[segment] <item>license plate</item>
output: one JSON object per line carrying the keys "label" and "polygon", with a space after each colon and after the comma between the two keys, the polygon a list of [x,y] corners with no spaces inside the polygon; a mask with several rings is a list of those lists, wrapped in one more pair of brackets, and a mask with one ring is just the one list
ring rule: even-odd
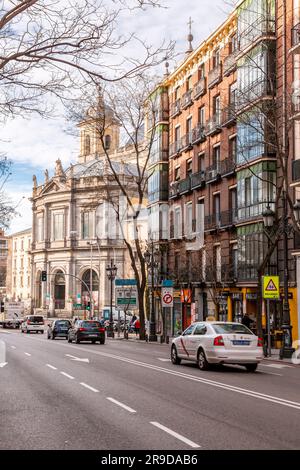
{"label": "license plate", "polygon": [[90,337],[96,337],[98,335],[94,334],[89,334]]}
{"label": "license plate", "polygon": [[233,345],[250,345],[250,341],[244,340],[234,340],[232,341]]}

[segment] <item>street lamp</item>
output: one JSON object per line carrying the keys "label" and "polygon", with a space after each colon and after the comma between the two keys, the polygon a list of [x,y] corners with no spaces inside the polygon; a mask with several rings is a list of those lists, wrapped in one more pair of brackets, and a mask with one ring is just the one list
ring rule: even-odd
{"label": "street lamp", "polygon": [[154,251],[154,245],[152,241],[151,246],[151,252],[147,249],[144,255],[144,259],[151,273],[151,301],[150,324],[150,330],[149,341],[157,341],[156,330],[156,317],[155,310],[154,287],[154,277],[155,269],[159,266],[159,261],[160,255],[158,250]]}
{"label": "street lamp", "polygon": [[[288,298],[288,283],[289,279],[288,272],[288,236],[293,228],[288,221],[287,200],[287,196],[284,190],[282,194],[283,210],[283,214],[275,229],[278,235],[283,234],[283,254],[284,276],[284,294],[282,314],[282,323],[281,327],[283,334],[283,340],[282,347],[280,351],[280,358],[291,358],[294,351],[292,347],[292,327],[290,323],[290,310]],[[263,215],[263,220],[265,228],[269,229],[273,227],[275,222],[275,214],[268,205]],[[294,211],[296,219],[300,219],[300,205],[298,200],[294,207]]]}
{"label": "street lamp", "polygon": [[114,337],[113,324],[113,314],[112,310],[113,300],[113,281],[115,280],[117,273],[117,268],[114,263],[112,259],[111,260],[111,264],[107,266],[106,270],[108,279],[110,280],[110,312],[109,327],[107,332],[107,336],[112,338]]}

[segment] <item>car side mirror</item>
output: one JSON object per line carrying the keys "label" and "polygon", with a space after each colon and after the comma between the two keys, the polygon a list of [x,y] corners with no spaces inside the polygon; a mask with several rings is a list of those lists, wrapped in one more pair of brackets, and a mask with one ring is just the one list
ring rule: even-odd
{"label": "car side mirror", "polygon": [[182,335],[182,331],[178,331],[177,334],[178,336]]}

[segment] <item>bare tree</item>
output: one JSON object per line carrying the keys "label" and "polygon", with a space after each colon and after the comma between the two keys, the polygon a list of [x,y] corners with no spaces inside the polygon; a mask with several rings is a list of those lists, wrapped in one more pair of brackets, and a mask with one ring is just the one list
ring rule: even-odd
{"label": "bare tree", "polygon": [[4,155],[0,155],[0,227],[4,229],[8,228],[10,224],[11,218],[16,215],[16,208],[9,199],[5,193],[4,189],[7,181],[10,175],[11,162]]}
{"label": "bare tree", "polygon": [[[83,84],[96,80],[113,81],[132,76],[150,66],[157,64],[157,56],[161,51],[161,47],[156,49],[138,39],[133,33],[123,36],[118,33],[120,22],[124,11],[160,6],[158,0],[116,0],[112,1],[98,0],[93,1],[87,0],[0,0],[0,114],[2,120],[10,116],[23,115],[34,111],[44,116],[53,111],[54,105],[44,99],[48,93],[62,100],[72,99]],[[122,57],[131,45],[130,57]],[[133,49],[138,49],[138,57],[133,56]]]}

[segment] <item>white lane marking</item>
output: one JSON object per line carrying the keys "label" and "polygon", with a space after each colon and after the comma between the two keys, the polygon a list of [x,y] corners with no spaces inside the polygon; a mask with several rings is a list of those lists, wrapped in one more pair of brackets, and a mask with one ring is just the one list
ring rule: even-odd
{"label": "white lane marking", "polygon": [[59,373],[70,379],[74,379],[74,377],[62,371]]}
{"label": "white lane marking", "polygon": [[12,345],[11,344],[11,349],[16,349],[16,347]]}
{"label": "white lane marking", "polygon": [[265,375],[271,375],[283,377],[283,374],[281,374],[269,372],[263,371],[265,370],[258,369],[258,372],[260,372],[264,374]]}
{"label": "white lane marking", "polygon": [[136,410],[135,410],[120,402],[111,397],[106,397],[107,399],[108,400],[117,405],[132,413],[136,413]]}
{"label": "white lane marking", "polygon": [[[91,353],[104,357],[106,357],[129,363],[160,372],[172,375],[208,385],[249,396],[285,406],[294,408],[300,410],[300,402],[296,402],[284,399],[279,397],[275,397],[250,390],[240,388],[226,383],[218,382],[179,372],[176,372],[172,369],[167,369],[160,366],[154,366],[150,364],[141,362],[120,356],[102,352],[94,351],[80,347],[80,351]],[[78,350],[78,346],[61,344],[57,343],[56,344],[65,348],[72,348]],[[45,340],[38,339],[34,340],[43,342]]]}
{"label": "white lane marking", "polygon": [[80,386],[81,385],[86,388],[96,393],[97,393],[99,392],[100,391],[90,386],[89,385],[82,382],[80,382]]}
{"label": "white lane marking", "polygon": [[31,354],[26,352],[23,353],[27,356],[31,356]]}
{"label": "white lane marking", "polygon": [[267,364],[263,363],[265,364],[259,364],[265,367],[275,368],[278,369],[288,368],[292,368],[294,367],[284,364]]}
{"label": "white lane marking", "polygon": [[46,364],[47,367],[53,369],[53,370],[57,370],[58,369],[50,364]]}
{"label": "white lane marking", "polygon": [[8,363],[7,362],[3,362],[1,363],[0,364],[0,368],[1,368],[5,367]]}
{"label": "white lane marking", "polygon": [[87,358],[79,358],[75,356],[73,356],[69,354],[65,354],[65,356],[69,357],[72,360],[83,362],[89,363],[89,359]]}
{"label": "white lane marking", "polygon": [[201,446],[188,439],[174,431],[164,426],[157,422],[150,422],[150,424],[151,424],[162,430],[181,441],[193,448],[200,448]]}
{"label": "white lane marking", "polygon": [[171,362],[170,359],[166,358],[159,358],[157,359],[163,362]]}

